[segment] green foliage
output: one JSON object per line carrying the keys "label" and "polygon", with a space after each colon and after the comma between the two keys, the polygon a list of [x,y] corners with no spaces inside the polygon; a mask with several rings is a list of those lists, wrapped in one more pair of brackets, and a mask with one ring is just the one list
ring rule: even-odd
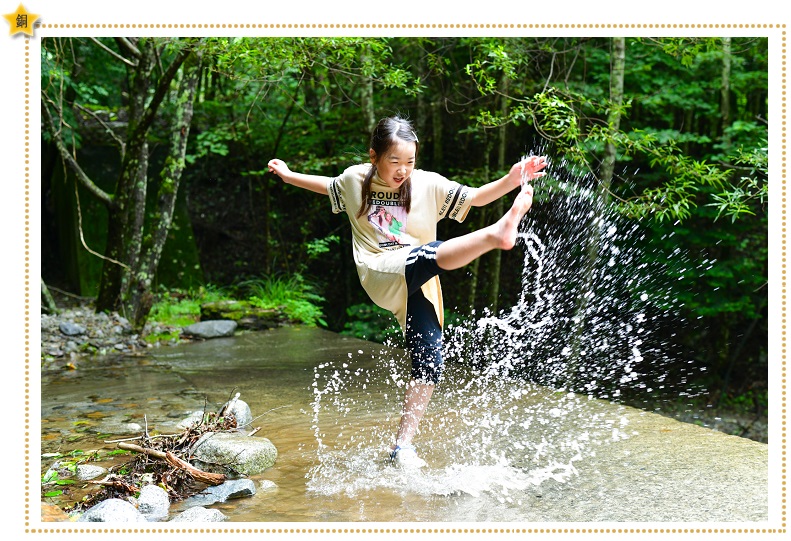
{"label": "green foliage", "polygon": [[214,128],[197,133],[192,143],[193,152],[185,157],[187,163],[194,164],[199,160],[213,155],[220,156],[227,156],[230,151],[229,143],[235,141],[235,136],[229,126],[220,125]]}
{"label": "green foliage", "polygon": [[[218,286],[209,285],[199,287],[193,290],[186,290],[161,288],[160,293],[151,311],[149,318],[152,323],[158,323],[169,326],[186,326],[200,320],[200,306],[207,302],[213,302],[230,298],[226,289]],[[161,339],[165,336],[158,336],[151,339]]]}
{"label": "green foliage", "polygon": [[397,322],[391,313],[371,303],[364,303],[351,306],[347,309],[348,319],[341,333],[342,334],[378,343],[396,343],[401,340],[401,331]]}
{"label": "green foliage", "polygon": [[255,306],[267,309],[281,309],[291,319],[310,326],[320,325],[326,326],[320,305],[326,300],[317,293],[314,285],[299,274],[290,275],[276,275],[242,281],[236,286],[238,291],[243,292],[249,301]]}
{"label": "green foliage", "polygon": [[336,245],[341,241],[337,235],[331,235],[324,238],[311,240],[305,243],[305,250],[309,259],[315,259],[330,251],[332,245]]}
{"label": "green foliage", "polygon": [[707,205],[717,209],[717,218],[724,216],[729,216],[732,222],[745,215],[756,216],[759,212],[763,213],[768,195],[768,147],[764,145],[748,150],[739,147],[736,155],[731,160],[740,175],[734,181],[711,195],[713,202]]}

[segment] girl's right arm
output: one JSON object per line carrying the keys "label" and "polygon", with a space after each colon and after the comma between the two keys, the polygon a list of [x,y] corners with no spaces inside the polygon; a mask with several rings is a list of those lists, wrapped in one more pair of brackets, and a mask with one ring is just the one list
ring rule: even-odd
{"label": "girl's right arm", "polygon": [[328,186],[332,178],[324,176],[303,174],[291,171],[288,167],[286,163],[278,159],[271,159],[268,164],[268,170],[281,178],[285,182],[324,195],[328,195]]}

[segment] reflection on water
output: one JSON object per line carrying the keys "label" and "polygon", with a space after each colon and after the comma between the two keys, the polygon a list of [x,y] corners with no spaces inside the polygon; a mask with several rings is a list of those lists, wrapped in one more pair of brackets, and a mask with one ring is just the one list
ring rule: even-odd
{"label": "reflection on water", "polygon": [[451,364],[436,393],[416,441],[429,467],[419,472],[405,472],[386,464],[386,447],[390,445],[399,418],[406,368],[403,352],[316,329],[294,327],[161,349],[146,358],[124,357],[82,361],[74,372],[51,371],[42,373],[42,452],[115,448],[104,441],[141,434],[143,426],[151,432],[174,433],[178,422],[195,409],[216,409],[236,391],[251,407],[260,436],[269,438],[279,450],[277,464],[256,478],[274,481],[279,488],[218,507],[235,521],[425,521],[516,520],[544,480],[563,482],[575,473],[574,463],[602,442],[624,432],[616,409],[604,409],[598,402],[521,383],[495,381]]}

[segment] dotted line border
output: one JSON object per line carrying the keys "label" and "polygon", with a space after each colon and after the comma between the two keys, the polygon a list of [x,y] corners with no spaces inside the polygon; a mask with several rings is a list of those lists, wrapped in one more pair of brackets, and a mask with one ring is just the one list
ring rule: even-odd
{"label": "dotted line border", "polygon": [[747,534],[782,534],[787,532],[785,528],[593,528],[589,529],[579,528],[408,528],[232,528],[227,529],[215,527],[167,529],[163,528],[116,528],[94,529],[79,527],[72,529],[36,528],[25,531],[31,533],[104,533],[129,533],[140,534],[173,533],[205,534],[212,533],[303,534],[569,534],[578,533],[601,534]]}
{"label": "dotted line border", "polygon": [[142,29],[176,29],[181,28],[226,29],[230,28],[237,29],[738,29],[786,29],[786,24],[761,23],[705,24],[681,23],[618,23],[614,24],[602,23],[582,23],[578,24],[568,23],[447,23],[237,23],[84,23],[37,23],[33,27],[52,29]]}

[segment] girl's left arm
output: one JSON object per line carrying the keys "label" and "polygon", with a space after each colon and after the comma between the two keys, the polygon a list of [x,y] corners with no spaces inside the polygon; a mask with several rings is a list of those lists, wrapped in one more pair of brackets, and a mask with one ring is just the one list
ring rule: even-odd
{"label": "girl's left arm", "polygon": [[527,182],[545,175],[541,170],[547,165],[547,160],[545,156],[530,156],[512,166],[508,174],[497,180],[488,183],[480,187],[471,189],[472,193],[471,205],[478,207],[484,206],[498,199],[521,185],[523,181]]}

